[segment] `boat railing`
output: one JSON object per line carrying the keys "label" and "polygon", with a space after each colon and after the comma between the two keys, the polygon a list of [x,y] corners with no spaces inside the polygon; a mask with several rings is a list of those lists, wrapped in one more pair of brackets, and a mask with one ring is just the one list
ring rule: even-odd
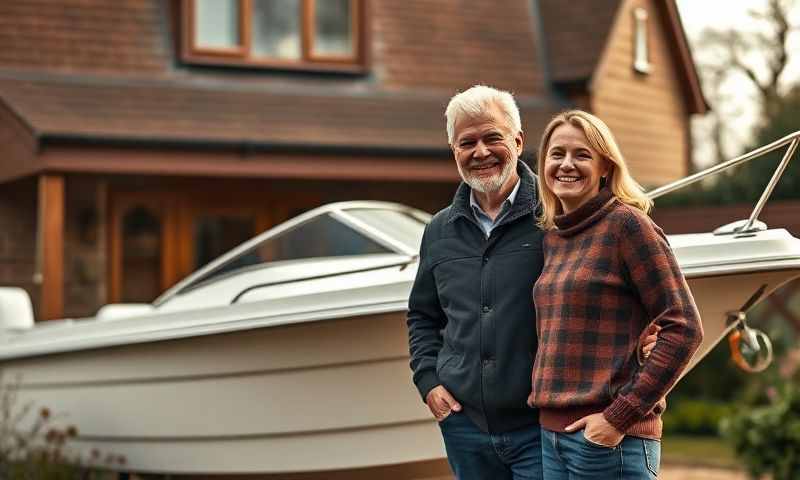
{"label": "boat railing", "polygon": [[729,231],[720,233],[730,233],[745,234],[764,229],[758,226],[757,221],[761,212],[793,156],[800,141],[800,129],[778,140],[727,161],[718,164],[696,173],[655,189],[647,193],[649,198],[654,199],[685,187],[711,176],[772,152],[784,146],[788,145],[781,161],[776,168],[770,180],[766,186],[748,219]]}

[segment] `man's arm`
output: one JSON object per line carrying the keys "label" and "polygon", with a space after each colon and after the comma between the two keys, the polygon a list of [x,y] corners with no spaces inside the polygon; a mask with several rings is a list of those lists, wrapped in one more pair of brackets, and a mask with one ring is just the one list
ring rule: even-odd
{"label": "man's arm", "polygon": [[446,317],[439,302],[438,293],[434,276],[429,266],[429,259],[427,250],[430,224],[423,235],[418,271],[410,294],[407,321],[409,338],[410,366],[413,372],[413,380],[423,400],[427,401],[428,393],[440,383],[436,373],[436,362],[443,343],[441,331],[446,324]]}

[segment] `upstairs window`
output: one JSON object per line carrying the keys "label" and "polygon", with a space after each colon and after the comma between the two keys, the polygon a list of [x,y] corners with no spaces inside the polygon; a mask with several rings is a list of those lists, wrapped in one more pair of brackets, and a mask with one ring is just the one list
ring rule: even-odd
{"label": "upstairs window", "polygon": [[280,68],[358,71],[363,65],[363,0],[183,0],[183,27],[184,32],[183,55],[186,62],[207,64],[276,67]]}
{"label": "upstairs window", "polygon": [[650,56],[648,46],[648,35],[647,28],[648,14],[645,9],[640,7],[633,10],[634,22],[634,60],[633,67],[636,72],[643,74],[647,74],[651,71]]}

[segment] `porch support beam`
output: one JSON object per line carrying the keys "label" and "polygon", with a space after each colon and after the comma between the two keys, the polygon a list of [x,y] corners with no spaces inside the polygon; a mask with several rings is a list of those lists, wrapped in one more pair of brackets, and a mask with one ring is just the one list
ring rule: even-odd
{"label": "porch support beam", "polygon": [[65,222],[64,191],[64,175],[50,174],[43,174],[39,176],[38,193],[39,244],[41,259],[41,292],[40,319],[47,320],[62,318],[64,307],[64,226]]}

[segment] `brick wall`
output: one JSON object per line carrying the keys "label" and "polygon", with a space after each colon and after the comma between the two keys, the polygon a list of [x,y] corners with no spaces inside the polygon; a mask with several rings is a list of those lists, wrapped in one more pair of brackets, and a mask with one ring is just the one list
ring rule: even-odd
{"label": "brick wall", "polygon": [[372,43],[375,72],[381,82],[388,88],[436,88],[451,91],[464,88],[478,82],[513,91],[519,95],[535,95],[544,93],[531,17],[530,2],[514,0],[479,2],[428,0],[376,0],[371,2],[373,39]]}
{"label": "brick wall", "polygon": [[33,282],[35,266],[36,225],[37,219],[37,184],[34,178],[0,185],[0,286],[17,286],[25,289],[31,297],[35,313],[38,308],[39,300],[40,286]]}
{"label": "brick wall", "polygon": [[5,67],[39,68],[53,71],[94,73],[109,72],[151,75],[165,70],[171,63],[164,29],[169,22],[164,16],[167,9],[161,0],[34,0],[0,2],[0,62]]}

